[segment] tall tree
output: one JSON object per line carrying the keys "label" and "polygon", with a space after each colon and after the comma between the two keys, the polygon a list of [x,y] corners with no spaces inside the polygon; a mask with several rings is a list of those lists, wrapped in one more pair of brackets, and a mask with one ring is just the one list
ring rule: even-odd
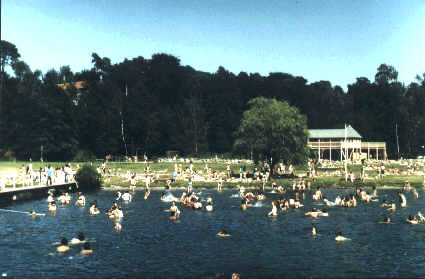
{"label": "tall tree", "polygon": [[306,121],[306,117],[300,114],[297,108],[291,107],[288,103],[262,97],[252,99],[249,103],[250,108],[243,113],[243,117],[237,133],[237,138],[235,144],[235,148],[248,152],[252,151],[256,159],[264,156],[269,159],[272,158],[274,164],[284,159],[293,163],[300,163],[305,161],[309,150],[307,146],[308,133]]}

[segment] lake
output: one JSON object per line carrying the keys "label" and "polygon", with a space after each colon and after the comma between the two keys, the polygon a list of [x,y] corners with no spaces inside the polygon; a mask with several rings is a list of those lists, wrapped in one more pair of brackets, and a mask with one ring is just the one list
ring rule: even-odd
{"label": "lake", "polygon": [[[302,203],[306,206],[298,210],[289,210],[274,218],[265,216],[271,209],[271,201],[279,198],[278,194],[265,194],[267,199],[244,212],[239,209],[240,201],[232,190],[224,190],[219,193],[213,190],[203,190],[202,197],[212,196],[214,203],[214,212],[197,211],[178,205],[183,214],[178,221],[169,221],[167,210],[171,204],[160,201],[161,191],[152,191],[148,200],[143,200],[144,192],[136,192],[132,203],[121,202],[124,213],[121,232],[113,229],[114,221],[102,213],[96,216],[88,216],[89,204],[82,208],[72,205],[60,207],[55,215],[48,213],[46,200],[39,200],[3,207],[8,210],[45,212],[46,216],[32,217],[21,213],[0,212],[0,274],[5,278],[125,278],[230,278],[232,272],[239,272],[242,278],[312,278],[337,277],[425,277],[425,225],[410,226],[404,223],[409,214],[416,214],[419,210],[424,211],[425,193],[419,189],[419,199],[415,200],[411,193],[407,193],[408,206],[391,213],[380,206],[380,202],[361,204],[353,208],[328,207],[320,203],[312,205],[310,193]],[[62,254],[56,252],[56,246],[62,236],[71,239],[81,231],[88,238],[94,251],[91,255],[80,255],[81,246],[73,246],[69,252]],[[87,201],[97,200],[101,211],[110,208],[116,193],[107,189],[86,195]],[[329,216],[313,220],[303,215],[313,207],[327,209]],[[333,200],[337,194],[349,194],[351,190],[323,189],[324,195]],[[379,190],[379,198],[398,200],[396,190]],[[334,240],[337,227],[352,241],[338,243]],[[224,227],[231,233],[231,237],[221,238],[215,235]],[[393,223],[388,225],[377,223],[389,215]],[[311,234],[312,224],[317,227],[319,235],[314,238]],[[182,191],[176,189],[173,193],[178,198]],[[72,204],[77,200],[74,193]]]}

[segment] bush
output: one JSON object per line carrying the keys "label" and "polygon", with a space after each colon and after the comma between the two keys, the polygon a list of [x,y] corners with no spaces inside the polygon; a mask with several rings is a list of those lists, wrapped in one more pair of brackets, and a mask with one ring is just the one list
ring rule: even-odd
{"label": "bush", "polygon": [[102,182],[102,178],[100,174],[97,171],[95,167],[88,165],[84,165],[83,167],[78,170],[75,176],[76,181],[79,188],[82,189],[99,189],[101,186]]}

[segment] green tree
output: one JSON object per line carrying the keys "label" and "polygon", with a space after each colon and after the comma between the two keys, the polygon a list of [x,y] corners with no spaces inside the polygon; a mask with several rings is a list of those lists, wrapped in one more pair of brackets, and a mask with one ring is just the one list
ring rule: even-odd
{"label": "green tree", "polygon": [[[3,96],[4,94],[3,85],[5,77],[5,66],[9,65],[13,67],[13,65],[17,62],[20,55],[15,45],[9,42],[2,40],[0,42],[0,130],[1,130],[3,123],[2,124],[3,114]],[[0,145],[2,142],[2,138],[0,133]]]}
{"label": "green tree", "polygon": [[308,134],[306,117],[300,114],[297,108],[291,107],[288,103],[262,97],[251,99],[248,104],[250,108],[243,113],[243,117],[237,133],[237,138],[235,142],[235,149],[252,152],[256,160],[264,156],[268,159],[272,158],[274,164],[282,160],[289,161],[293,163],[300,163],[305,161],[309,151],[307,145]]}

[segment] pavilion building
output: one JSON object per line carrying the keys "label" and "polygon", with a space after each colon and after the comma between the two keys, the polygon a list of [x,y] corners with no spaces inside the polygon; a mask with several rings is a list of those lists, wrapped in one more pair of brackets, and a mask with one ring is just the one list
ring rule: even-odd
{"label": "pavilion building", "polygon": [[366,159],[387,160],[386,143],[384,142],[366,142],[362,141],[362,136],[354,129],[349,125],[344,129],[309,129],[309,135],[308,146],[312,149],[317,151],[319,160],[326,159],[331,160],[355,160]]}

